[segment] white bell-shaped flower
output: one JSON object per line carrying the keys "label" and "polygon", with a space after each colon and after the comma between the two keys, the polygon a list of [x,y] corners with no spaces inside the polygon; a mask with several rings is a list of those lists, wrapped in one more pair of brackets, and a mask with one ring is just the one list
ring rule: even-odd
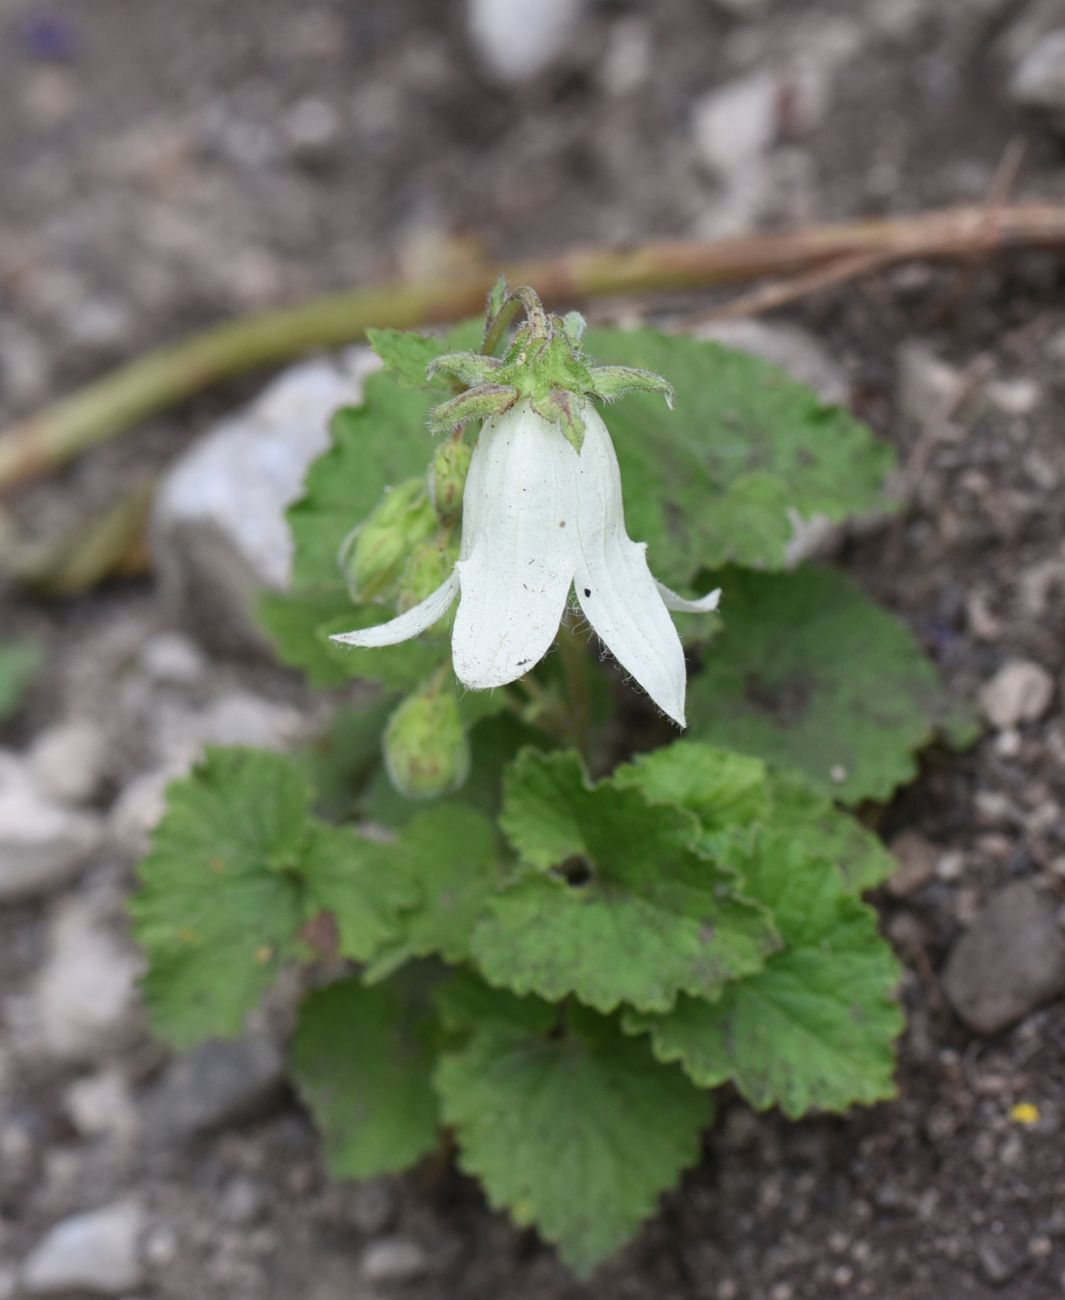
{"label": "white bell-shaped flower", "polygon": [[646,561],[646,544],[632,542],[625,528],[620,470],[609,432],[592,403],[581,400],[585,436],[579,453],[558,427],[534,412],[526,400],[485,423],[475,448],[464,493],[461,552],[452,574],[426,600],[388,623],[331,638],[337,643],[379,648],[412,638],[443,617],[457,595],[460,599],[452,635],[453,666],[458,680],[471,689],[485,689],[509,684],[531,670],[553,644],[572,589],[588,622],[620,665],[676,724],[685,726],[686,669],[681,641],[668,611],[709,612],[718,608],[720,590],[698,600],[685,600],[654,579]]}

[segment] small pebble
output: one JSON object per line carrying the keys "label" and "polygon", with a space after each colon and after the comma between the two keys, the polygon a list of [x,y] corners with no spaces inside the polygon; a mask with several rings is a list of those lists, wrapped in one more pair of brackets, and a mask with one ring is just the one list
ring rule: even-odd
{"label": "small pebble", "polygon": [[1046,670],[1036,663],[1022,660],[1010,660],[980,689],[979,700],[984,714],[996,729],[1001,731],[1042,718],[1048,710],[1054,694],[1054,680]]}

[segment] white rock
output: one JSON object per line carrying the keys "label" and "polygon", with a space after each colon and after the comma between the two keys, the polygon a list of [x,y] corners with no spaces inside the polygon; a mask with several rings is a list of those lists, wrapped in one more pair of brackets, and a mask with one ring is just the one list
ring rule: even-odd
{"label": "white rock", "polygon": [[60,908],[51,924],[48,959],[36,983],[35,998],[39,1031],[44,1048],[57,1059],[71,1061],[100,1059],[129,1041],[138,1026],[136,984],[139,964],[135,956],[119,943],[82,900],[72,900]]}
{"label": "white rock", "polygon": [[101,824],[97,818],[61,807],[43,797],[24,762],[12,754],[0,753],[0,904],[29,898],[45,893],[66,883],[101,843]]}
{"label": "white rock", "polygon": [[148,850],[151,833],[162,818],[166,808],[166,790],[171,781],[183,773],[184,764],[161,768],[145,773],[126,786],[112,808],[109,819],[110,835],[117,846],[132,856],[139,857]]}
{"label": "white rock", "polygon": [[88,721],[70,721],[40,733],[29,753],[30,771],[40,788],[52,798],[62,803],[77,805],[88,802],[98,790],[104,774],[105,756],[105,738],[101,729]]}
{"label": "white rock", "polygon": [[409,1280],[423,1275],[428,1270],[428,1259],[422,1247],[412,1239],[400,1237],[389,1237],[377,1241],[368,1246],[362,1257],[360,1270],[369,1282],[397,1282]]}
{"label": "white rock", "polygon": [[979,699],[984,714],[996,729],[1003,730],[1015,727],[1020,723],[1038,720],[1046,713],[1054,694],[1054,681],[1050,674],[1039,665],[1028,661],[1013,660],[1006,663],[981,689]]}
{"label": "white rock", "polygon": [[74,1127],[85,1137],[106,1136],[126,1140],[137,1131],[138,1115],[126,1078],[117,1069],[106,1069],[77,1080],[68,1087],[64,1096],[64,1108]]}
{"label": "white rock", "polygon": [[584,0],[467,0],[467,23],[470,36],[480,61],[489,73],[502,82],[517,83],[531,79],[547,69],[566,49],[582,11]]}
{"label": "white rock", "polygon": [[718,176],[729,177],[767,154],[781,137],[796,137],[807,133],[819,125],[828,110],[835,59],[834,51],[819,60],[800,58],[773,69],[756,71],[709,91],[696,101],[692,111],[692,130],[696,152],[703,165]]}
{"label": "white rock", "polygon": [[87,1292],[93,1295],[123,1295],[143,1282],[143,1272],[138,1256],[138,1245],[144,1224],[143,1212],[135,1202],[120,1202],[100,1210],[71,1217],[55,1225],[33,1249],[23,1265],[21,1284],[30,1296],[43,1296],[74,1292]]}
{"label": "white rock", "polygon": [[767,151],[776,139],[779,127],[779,86],[776,78],[769,72],[759,71],[715,89],[698,100],[694,106],[692,123],[695,146],[699,157],[706,167],[719,174],[729,174]]}
{"label": "white rock", "polygon": [[153,720],[154,742],[157,753],[169,771],[180,773],[196,761],[206,746],[242,746],[278,750],[286,748],[299,738],[306,727],[306,718],[297,710],[244,690],[236,689],[221,694],[202,709],[191,709],[165,700],[161,703]]}
{"label": "white rock", "polygon": [[157,493],[153,517],[153,547],[164,596],[205,641],[228,648],[264,645],[252,609],[262,587],[282,588],[289,577],[292,545],[283,512],[299,496],[306,468],[328,445],[328,423],[337,408],[359,401],[363,377],[379,364],[368,349],[354,349],[339,364],[324,359],[303,363],[280,376],[253,404],[212,428],[169,472]]}
{"label": "white rock", "polygon": [[1010,93],[1015,102],[1024,107],[1040,109],[1057,114],[1065,113],[1065,28],[1047,34],[1037,41],[1019,64],[1010,82]]}

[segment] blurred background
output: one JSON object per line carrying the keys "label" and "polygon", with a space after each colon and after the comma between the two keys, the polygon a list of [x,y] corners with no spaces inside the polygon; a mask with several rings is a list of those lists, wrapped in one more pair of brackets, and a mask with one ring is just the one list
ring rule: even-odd
{"label": "blurred background", "polygon": [[[312,1129],[286,1088],[269,1017],[243,1043],[172,1060],[153,1044],[141,1017],[121,906],[166,782],[209,742],[287,746],[314,729],[323,705],[260,655],[239,611],[251,590],[285,575],[282,508],[324,436],[326,412],[358,390],[359,355],[309,363],[233,421],[206,461],[179,459],[265,382],[247,378],[150,421],[55,476],[0,499],[0,637],[35,637],[45,660],[22,709],[0,727],[0,1300],[46,1295],[203,1300],[566,1299],[812,1300],[838,1294],[900,1300],[1065,1296],[1065,1178],[1059,1129],[1065,1106],[1065,961],[1055,920],[1065,889],[1065,731],[1058,699],[1064,660],[1061,403],[1065,334],[1060,257],[1024,250],[960,269],[912,264],[736,327],[732,336],[854,407],[899,449],[906,510],[888,530],[846,542],[844,559],[865,585],[907,619],[959,691],[980,697],[989,734],[973,753],[933,767],[885,820],[902,867],[881,901],[886,928],[909,968],[901,1101],[871,1114],[790,1126],[729,1107],[709,1157],[638,1243],[589,1287],[573,1285],[547,1252],[488,1212],[475,1188],[441,1163],[408,1178],[345,1188],[325,1179]],[[393,277],[430,280],[488,262],[667,237],[708,238],[965,203],[1065,199],[1065,1],[1034,0],[180,0],[0,0],[0,427],[154,345],[241,313]],[[966,927],[989,913],[1015,942],[992,946],[958,1012],[936,974]],[[635,298],[591,307],[602,318],[636,320],[648,306]],[[702,295],[674,294],[654,310],[684,315],[707,305]],[[1006,1020],[979,1019],[979,1002],[1012,990]],[[152,555],[140,542],[153,492]],[[1008,900],[1020,882],[1038,905]],[[101,544],[107,564],[82,563]]]}

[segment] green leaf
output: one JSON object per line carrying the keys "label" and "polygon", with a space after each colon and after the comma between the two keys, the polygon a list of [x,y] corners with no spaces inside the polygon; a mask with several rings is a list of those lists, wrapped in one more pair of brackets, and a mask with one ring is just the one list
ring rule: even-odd
{"label": "green leaf", "polygon": [[322,1133],[326,1164],[332,1176],[339,1178],[365,1178],[404,1169],[435,1148],[439,1107],[430,1081],[435,1058],[432,1048],[432,1018],[421,992],[400,981],[369,989],[352,977],[311,995],[302,1005],[290,1055],[294,1081]]}
{"label": "green leaf", "polygon": [[139,868],[141,888],[130,903],[134,933],[150,961],[143,989],[158,1033],[180,1048],[209,1037],[237,1034],[286,961],[302,955],[301,926],[325,909],[335,915],[343,955],[364,960],[395,933],[397,912],[417,901],[412,884],[391,872],[383,847],[346,829],[320,823],[310,815],[312,792],[303,763],[281,755],[244,749],[210,750],[192,774],[169,787],[167,810],[154,835],[151,850]]}
{"label": "green leaf", "polygon": [[703,668],[690,684],[688,699],[689,735],[754,755],[804,774],[814,785],[845,803],[887,798],[916,773],[914,753],[932,740],[939,722],[957,711],[931,663],[904,625],[868,600],[849,578],[835,571],[808,567],[789,574],[760,574],[731,567],[719,575],[725,631],[706,649]]}
{"label": "green leaf", "polygon": [[[289,509],[288,516],[294,543],[293,582],[294,588],[329,588],[338,581],[337,557],[344,540],[355,526],[376,506],[385,487],[426,472],[435,447],[427,429],[428,416],[439,395],[400,387],[388,372],[369,375],[364,386],[364,400],[359,407],[339,410],[332,424],[332,446],[312,464],[306,477],[304,496]],[[471,322],[455,329],[440,341],[440,351],[458,351],[480,345],[480,324]]]}
{"label": "green leaf", "polygon": [[402,831],[395,842],[384,847],[388,873],[408,883],[413,895],[392,941],[379,947],[365,974],[368,981],[380,980],[413,958],[435,955],[454,965],[468,959],[470,935],[489,898],[501,884],[498,841],[491,823],[473,810],[458,804],[443,804],[421,813]]}
{"label": "green leaf", "polygon": [[176,1047],[184,1047],[208,1037],[239,1034],[244,1018],[274,981],[282,963],[296,952],[296,935],[304,915],[302,887],[297,873],[307,844],[310,791],[306,779],[289,759],[262,751],[212,749],[191,775],[170,786],[167,811],[155,832],[150,852],[139,868],[141,888],[130,903],[135,936],[150,960],[143,988],[156,1030]]}
{"label": "green leaf", "polygon": [[316,825],[308,840],[300,866],[307,886],[305,909],[310,916],[325,911],[332,914],[337,924],[340,956],[366,962],[384,945],[395,940],[401,909],[414,906],[417,896],[413,885],[402,875],[394,871],[392,847],[363,838],[347,828]]}
{"label": "green leaf", "polygon": [[446,382],[434,385],[427,378],[426,372],[428,365],[447,350],[443,339],[418,333],[393,329],[372,329],[367,330],[367,340],[373,350],[382,361],[386,370],[396,383],[405,387],[421,389],[448,387]]}
{"label": "green leaf", "polygon": [[356,678],[378,682],[395,691],[410,690],[422,682],[451,653],[446,639],[430,636],[375,650],[332,643],[329,636],[388,621],[395,613],[384,605],[353,605],[345,588],[338,586],[330,588],[297,590],[289,593],[266,593],[259,599],[258,618],[270,637],[280,662],[304,672],[311,686],[322,689],[336,687]]}
{"label": "green leaf", "polygon": [[570,994],[605,1013],[626,1002],[647,1010],[668,1010],[680,990],[715,996],[727,981],[759,969],[777,941],[764,912],[735,895],[733,873],[697,850],[699,827],[692,815],[678,808],[650,805],[639,792],[605,784],[589,790],[578,759],[571,753],[547,755],[527,751],[508,769],[502,826],[526,862],[538,870],[525,873],[489,902],[488,911],[475,930],[472,945],[473,959],[490,983],[556,1000]]}
{"label": "green leaf", "polygon": [[809,857],[801,846],[788,853],[778,844],[747,857],[743,872],[746,891],[772,911],[785,947],[769,958],[762,972],[728,986],[716,1003],[683,996],[669,1015],[655,1018],[628,1012],[625,1026],[631,1031],[650,1030],[655,1052],[662,1061],[680,1062],[695,1083],[711,1088],[731,1079],[751,1105],[760,1110],[776,1104],[792,1119],[814,1108],[838,1112],[855,1103],[871,1103],[894,1096],[894,1040],[904,1026],[901,1012],[891,996],[901,973],[889,947],[878,933],[875,912],[848,895],[838,873],[826,862]]}
{"label": "green leaf", "polygon": [[638,788],[651,803],[675,804],[696,814],[706,835],[735,830],[767,817],[769,803],[766,766],[758,759],[690,741],[680,741],[640,756],[631,764],[618,769],[613,776],[614,784],[626,788]]}
{"label": "green leaf", "polygon": [[835,863],[850,893],[859,893],[883,882],[895,870],[895,860],[876,836],[801,777],[790,773],[768,772],[761,760],[685,739],[642,756],[614,773],[615,784],[638,788],[651,803],[680,805],[699,817],[708,851],[715,852],[739,833],[756,827],[762,844],[772,843],[788,851],[798,843],[811,855]]}
{"label": "green leaf", "polygon": [[791,845],[816,858],[830,861],[837,866],[848,893],[857,894],[878,887],[896,871],[897,863],[880,838],[803,779],[790,773],[773,773],[768,784],[770,802],[763,833],[781,846]]}
{"label": "green leaf", "polygon": [[[464,1044],[443,1057],[435,1075],[445,1121],[456,1130],[461,1168],[481,1179],[493,1207],[507,1209],[519,1225],[534,1225],[577,1273],[584,1275],[626,1241],[655,1208],[659,1197],[699,1156],[701,1131],[712,1119],[712,1099],[692,1085],[679,1070],[657,1063],[643,1041],[624,1037],[613,1022],[578,1007],[571,1008],[563,1028],[557,1025],[558,1009],[540,1002],[484,992],[470,999],[478,1013]],[[454,1006],[444,1013],[456,1020]]]}
{"label": "green leaf", "polygon": [[17,711],[30,684],[42,666],[44,658],[43,646],[35,642],[27,640],[0,643],[0,722],[4,721]]}
{"label": "green leaf", "polygon": [[627,396],[605,413],[622,468],[629,533],[650,546],[650,559],[657,576],[674,585],[690,584],[700,570],[735,562],[768,569],[782,568],[791,531],[789,509],[806,519],[819,514],[833,520],[889,508],[882,486],[893,460],[891,450],[845,410],[824,406],[814,393],[768,363],[717,345],[646,328],[630,332],[609,329],[591,330],[586,337],[587,354],[593,361],[639,367],[662,374],[674,387],[676,400],[673,413],[650,395]]}

